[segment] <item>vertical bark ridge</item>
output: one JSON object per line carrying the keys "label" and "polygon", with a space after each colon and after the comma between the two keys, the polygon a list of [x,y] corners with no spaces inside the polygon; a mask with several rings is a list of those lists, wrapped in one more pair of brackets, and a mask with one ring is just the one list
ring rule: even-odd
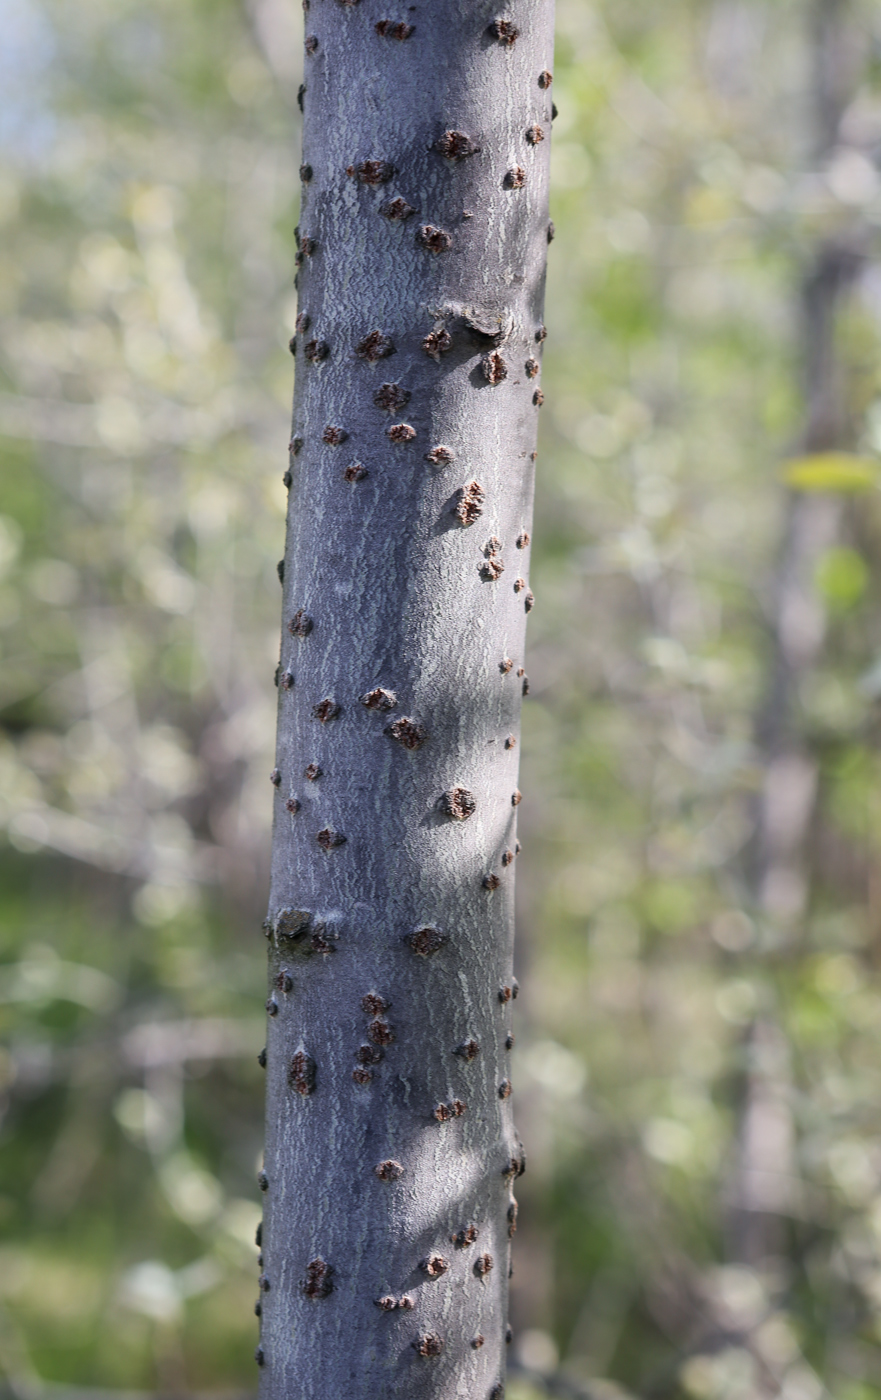
{"label": "vertical bark ridge", "polygon": [[439,0],[430,7],[313,0],[306,12],[303,193],[298,240],[299,305],[280,673],[272,885],[267,923],[270,971],[261,1323],[261,1394],[311,1400],[500,1396],[503,1384],[514,1182],[524,1160],[513,1124],[509,1067],[519,726],[529,588],[529,553],[547,233],[552,11],[548,3],[501,8]]}

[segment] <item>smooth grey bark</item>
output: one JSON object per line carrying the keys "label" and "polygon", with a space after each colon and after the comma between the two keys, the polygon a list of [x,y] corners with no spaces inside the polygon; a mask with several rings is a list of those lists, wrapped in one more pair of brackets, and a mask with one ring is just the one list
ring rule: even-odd
{"label": "smooth grey bark", "polygon": [[260,1336],[261,1395],[312,1400],[500,1396],[503,1392],[509,1259],[517,1212],[512,1189],[524,1158],[513,1124],[509,1070],[519,728],[529,590],[529,551],[546,262],[552,42],[552,0],[516,0],[509,10],[463,0],[381,9],[376,1],[313,0],[307,8],[298,323],[281,656],[272,881],[267,928],[270,970]]}

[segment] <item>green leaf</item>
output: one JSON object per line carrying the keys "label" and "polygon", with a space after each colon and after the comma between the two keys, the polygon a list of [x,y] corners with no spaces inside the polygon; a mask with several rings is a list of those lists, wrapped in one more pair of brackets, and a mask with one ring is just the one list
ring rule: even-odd
{"label": "green leaf", "polygon": [[869,490],[876,485],[879,475],[879,463],[876,458],[843,452],[825,452],[789,459],[784,463],[783,478],[787,485],[796,490],[807,492],[824,492],[857,493]]}

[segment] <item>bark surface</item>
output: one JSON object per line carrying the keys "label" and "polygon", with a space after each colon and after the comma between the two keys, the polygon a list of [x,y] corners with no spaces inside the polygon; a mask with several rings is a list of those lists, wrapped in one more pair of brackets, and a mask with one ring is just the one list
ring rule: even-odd
{"label": "bark surface", "polygon": [[307,9],[298,324],[281,657],[272,885],[267,923],[270,971],[260,1337],[261,1394],[311,1400],[500,1396],[503,1392],[509,1256],[517,1216],[512,1187],[524,1161],[513,1124],[510,1075],[513,915],[519,728],[529,590],[529,550],[546,256],[553,16],[550,0],[500,8],[463,0],[385,9],[376,1],[313,0]]}

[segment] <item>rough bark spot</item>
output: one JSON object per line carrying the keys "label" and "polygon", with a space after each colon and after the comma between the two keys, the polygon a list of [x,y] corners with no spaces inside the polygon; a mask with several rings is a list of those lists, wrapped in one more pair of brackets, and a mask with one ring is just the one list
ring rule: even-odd
{"label": "rough bark spot", "polygon": [[313,707],[312,711],[313,717],[318,719],[323,725],[338,717],[341,712],[341,707],[331,697],[327,697]]}
{"label": "rough bark spot", "polygon": [[316,1069],[315,1060],[303,1049],[296,1051],[290,1062],[288,1077],[290,1087],[302,1096],[307,1097],[314,1092],[316,1077]]}
{"label": "rough bark spot", "polygon": [[322,775],[323,771],[319,765],[314,763],[310,763],[303,772],[308,781],[315,781]]}
{"label": "rough bark spot", "polygon": [[535,597],[531,590],[528,590],[525,597],[524,602],[525,611],[529,613],[535,605]]}
{"label": "rough bark spot", "polygon": [[538,361],[531,357],[525,362],[525,371],[528,379],[534,379],[538,375],[540,368]]}
{"label": "rough bark spot", "polygon": [[447,465],[451,464],[454,459],[454,455],[451,449],[443,445],[438,445],[425,455],[425,460],[436,466]]}
{"label": "rough bark spot", "polygon": [[526,183],[526,172],[524,168],[518,164],[513,166],[506,172],[503,182],[504,188],[511,190],[520,189],[524,187]]}
{"label": "rough bark spot", "polygon": [[278,1003],[274,997],[269,997],[265,1004],[265,1008],[268,1015],[273,1017],[277,1015],[279,1008]]}
{"label": "rough bark spot", "polygon": [[289,442],[288,446],[289,454],[295,456],[302,450],[303,444],[303,439],[298,436],[294,436]]}
{"label": "rough bark spot", "polygon": [[467,1110],[467,1104],[458,1098],[453,1100],[449,1104],[439,1103],[434,1109],[432,1115],[438,1122],[446,1122],[464,1115]]}
{"label": "rough bark spot", "polygon": [[[259,1298],[255,1301],[254,1308],[254,1313],[258,1318],[262,1316],[262,1304]],[[255,1358],[256,1360],[256,1353]]]}
{"label": "rough bark spot", "polygon": [[416,431],[411,425],[404,423],[400,423],[391,426],[387,431],[387,435],[391,441],[398,443],[406,443],[412,441],[416,436]]}
{"label": "rough bark spot", "polygon": [[527,129],[525,134],[527,142],[531,145],[534,146],[544,140],[544,132],[542,127],[537,124],[533,124]]}
{"label": "rough bark spot", "polygon": [[492,385],[497,385],[507,378],[507,365],[502,356],[497,352],[491,352],[483,357],[481,364],[482,373],[487,382]]}
{"label": "rough bark spot", "polygon": [[417,232],[416,240],[418,244],[436,255],[449,249],[452,244],[452,237],[448,232],[434,225],[427,224],[421,226]]}
{"label": "rough bark spot", "polygon": [[257,1182],[261,1191],[266,1192],[269,1187],[269,1179],[264,1169],[257,1173]]}
{"label": "rough bark spot", "polygon": [[345,843],[347,838],[342,834],[329,827],[326,827],[317,833],[316,839],[318,843],[323,849],[327,851],[340,846]]}
{"label": "rough bark spot", "polygon": [[509,1098],[512,1092],[513,1088],[511,1081],[507,1079],[503,1079],[498,1086],[498,1095],[500,1099],[505,1099]]}
{"label": "rough bark spot", "polygon": [[425,728],[411,717],[402,717],[386,727],[385,732],[410,751],[418,750],[427,740],[428,734]]}
{"label": "rough bark spot", "polygon": [[519,667],[516,674],[518,678],[525,678],[526,673],[525,672],[525,668]]}
{"label": "rough bark spot", "polygon": [[480,1052],[480,1046],[478,1041],[473,1038],[470,1038],[456,1047],[454,1053],[469,1062],[473,1061]]}
{"label": "rough bark spot", "polygon": [[482,509],[485,498],[485,492],[480,484],[475,480],[459,489],[457,503],[452,512],[464,527],[474,524],[482,513]]}
{"label": "rough bark spot", "polygon": [[269,1278],[265,1273],[261,1273],[258,1279],[258,1286],[260,1290],[266,1292],[270,1291],[271,1285]]}
{"label": "rough bark spot", "polygon": [[323,442],[327,445],[334,446],[341,445],[348,437],[348,432],[344,429],[333,425],[329,425],[325,427],[322,437]]}
{"label": "rough bark spot", "polygon": [[494,1262],[492,1256],[488,1253],[484,1253],[477,1258],[474,1264],[474,1271],[477,1276],[484,1277],[491,1271],[494,1266]]}
{"label": "rough bark spot", "polygon": [[422,957],[430,957],[448,942],[448,936],[434,925],[428,925],[415,930],[406,936],[406,940],[414,953]]}
{"label": "rough bark spot", "polygon": [[413,1310],[415,1306],[415,1301],[411,1295],[402,1295],[398,1302],[398,1306],[401,1310],[408,1311]]}
{"label": "rough bark spot", "polygon": [[538,76],[538,85],[542,90],[546,90],[551,86],[553,79],[553,75],[549,70],[545,69]]}
{"label": "rough bark spot", "polygon": [[439,800],[438,805],[442,813],[453,820],[462,822],[471,817],[476,809],[475,799],[470,791],[461,787],[456,787],[445,792]]}
{"label": "rough bark spot", "polygon": [[394,1310],[398,1307],[398,1300],[390,1295],[386,1295],[375,1300],[377,1306],[382,1310],[387,1312]]}
{"label": "rough bark spot", "polygon": [[512,998],[512,988],[508,985],[504,985],[499,989],[498,998],[500,1003],[505,1004],[509,1002]]}
{"label": "rough bark spot", "polygon": [[514,589],[515,593],[521,593],[526,587],[526,580],[519,576],[514,583]]}
{"label": "rough bark spot", "polygon": [[319,44],[318,38],[314,34],[306,37],[304,44],[306,54],[311,56],[317,51]]}
{"label": "rough bark spot", "polygon": [[504,46],[511,47],[515,43],[520,31],[510,20],[498,18],[488,26],[488,33]]}
{"label": "rough bark spot", "polygon": [[511,1202],[507,1210],[508,1230],[508,1235],[511,1239],[516,1232],[519,1209],[518,1204],[516,1200]]}
{"label": "rough bark spot", "polygon": [[289,670],[282,673],[280,680],[280,686],[286,691],[293,689],[295,682],[295,677]]}
{"label": "rough bark spot", "polygon": [[548,222],[547,229],[547,243],[549,244],[555,239],[555,225],[552,220]]}
{"label": "rough bark spot", "polygon": [[479,1232],[477,1227],[472,1223],[451,1235],[451,1241],[459,1248],[468,1248],[477,1240]]}
{"label": "rough bark spot", "polygon": [[542,343],[547,337],[547,332],[546,327],[541,323],[536,330],[535,335],[535,339],[536,343]]}
{"label": "rough bark spot", "polygon": [[385,217],[391,221],[405,221],[417,211],[401,197],[397,197],[390,201],[382,208],[381,212]]}
{"label": "rough bark spot", "polygon": [[274,925],[276,937],[280,939],[287,938],[295,940],[300,938],[307,932],[312,920],[312,911],[287,908],[279,911],[276,916]]}
{"label": "rough bark spot", "polygon": [[524,677],[522,681],[522,693],[523,697],[528,697],[530,689],[529,681],[528,677]]}
{"label": "rough bark spot", "polygon": [[352,1072],[352,1078],[355,1083],[362,1086],[371,1082],[373,1077],[371,1071],[362,1067],[356,1067]]}
{"label": "rough bark spot", "polygon": [[503,853],[501,859],[503,867],[506,867],[514,862],[514,852],[510,849],[506,849]]}
{"label": "rough bark spot", "polygon": [[355,348],[355,355],[366,360],[370,363],[374,363],[395,353],[395,346],[390,338],[377,329],[367,334]]}
{"label": "rough bark spot", "polygon": [[375,992],[371,992],[364,995],[361,1000],[361,1008],[366,1014],[377,1017],[389,1009],[390,1003],[384,998]]}
{"label": "rough bark spot", "polygon": [[496,890],[500,886],[501,882],[500,877],[494,873],[489,873],[483,878],[482,883],[483,888],[491,892]]}
{"label": "rough bark spot", "polygon": [[403,42],[411,36],[415,27],[402,21],[396,22],[385,19],[375,24],[375,32],[381,37],[385,37]]}
{"label": "rough bark spot", "polygon": [[452,345],[452,338],[448,331],[443,329],[431,332],[422,340],[422,348],[424,352],[438,362],[441,355],[448,352]]}
{"label": "rough bark spot", "polygon": [[398,702],[395,692],[381,688],[376,688],[361,696],[361,702],[366,708],[376,711],[388,711],[394,708]]}
{"label": "rough bark spot", "polygon": [[384,160],[373,159],[362,162],[356,165],[351,165],[346,168],[346,174],[360,183],[373,187],[377,187],[391,180],[395,173],[395,167]]}
{"label": "rough bark spot", "polygon": [[360,462],[354,462],[345,468],[343,475],[344,479],[351,484],[365,479],[369,474],[367,469]]}
{"label": "rough bark spot", "polygon": [[302,114],[304,110],[304,99],[307,88],[305,84],[301,83],[298,88],[297,97],[297,104]]}
{"label": "rough bark spot", "polygon": [[359,1062],[364,1065],[374,1065],[379,1063],[383,1060],[384,1053],[381,1047],[373,1045],[363,1045],[359,1047],[356,1057]]}
{"label": "rough bark spot", "polygon": [[283,558],[277,562],[277,574],[281,585],[283,586],[284,582],[284,576],[285,562]]}
{"label": "rough bark spot", "polygon": [[373,401],[375,406],[390,413],[397,412],[408,403],[411,396],[409,392],[396,383],[383,383],[374,394]]}
{"label": "rough bark spot", "polygon": [[313,179],[313,169],[311,165],[306,162],[299,167],[299,175],[302,182],[307,184]]}
{"label": "rough bark spot", "polygon": [[506,750],[511,750],[516,746],[517,740],[513,734],[509,734],[505,739],[504,746]]}
{"label": "rough bark spot", "polygon": [[471,1345],[473,1349],[478,1350],[484,1345],[485,1337],[479,1333],[471,1340]]}
{"label": "rough bark spot", "polygon": [[257,1061],[261,1068],[265,1069],[267,1064],[267,1054],[265,1046],[257,1055]]}
{"label": "rough bark spot", "polygon": [[254,1352],[254,1359],[258,1366],[262,1367],[265,1363],[265,1355],[262,1347],[258,1346]]}
{"label": "rough bark spot", "polygon": [[394,1042],[395,1036],[393,1028],[385,1021],[378,1019],[371,1022],[367,1028],[367,1035],[373,1044],[384,1047]]}
{"label": "rough bark spot", "polygon": [[329,346],[324,340],[314,339],[306,343],[304,347],[304,354],[309,361],[315,364],[320,363],[328,357],[329,353]]}
{"label": "rough bark spot", "polygon": [[523,1175],[525,1168],[525,1161],[522,1156],[511,1156],[502,1171],[502,1175],[507,1178],[515,1178]]}
{"label": "rough bark spot", "polygon": [[449,1267],[449,1263],[444,1257],[437,1254],[432,1254],[421,1261],[420,1267],[431,1278],[439,1277],[445,1273]]}
{"label": "rough bark spot", "polygon": [[505,656],[499,663],[499,669],[502,675],[506,675],[510,673],[513,667],[513,660]]}
{"label": "rough bark spot", "polygon": [[544,396],[543,392],[540,388],[535,390],[533,397],[533,404],[538,407],[542,407],[544,400]]}
{"label": "rough bark spot", "polygon": [[282,776],[278,768],[274,768],[270,774],[270,781],[275,788],[281,786]]}
{"label": "rough bark spot", "polygon": [[314,1299],[325,1298],[334,1290],[331,1278],[334,1269],[319,1257],[308,1264],[305,1278],[301,1285],[304,1296]]}
{"label": "rough bark spot", "polygon": [[444,1347],[444,1341],[439,1335],[433,1332],[422,1334],[413,1341],[412,1345],[420,1357],[436,1357],[442,1354]]}
{"label": "rough bark spot", "polygon": [[504,571],[505,566],[501,556],[494,552],[490,552],[479,570],[482,578],[487,581],[496,581]]}
{"label": "rough bark spot", "polygon": [[291,337],[288,343],[288,349],[292,356],[296,356],[297,346],[295,337]]}
{"label": "rough bark spot", "polygon": [[286,994],[291,993],[293,986],[293,981],[291,975],[285,968],[279,971],[274,980],[274,986],[279,990]]}
{"label": "rough bark spot", "polygon": [[447,159],[458,162],[481,151],[481,147],[475,143],[470,136],[463,132],[450,129],[443,133],[434,144],[434,150]]}
{"label": "rough bark spot", "polygon": [[317,247],[315,240],[308,236],[303,235],[300,239],[297,253],[295,257],[295,262],[297,266],[301,266],[304,260],[311,257],[314,253]]}
{"label": "rough bark spot", "polygon": [[293,479],[291,472],[288,470],[283,474],[282,479],[283,484],[288,490],[291,487]]}
{"label": "rough bark spot", "polygon": [[504,1400],[505,1392],[505,1388],[503,1383],[499,1382],[493,1388],[490,1393],[489,1400]]}
{"label": "rough bark spot", "polygon": [[387,1182],[398,1180],[404,1174],[404,1168],[400,1163],[392,1159],[378,1163],[374,1169],[375,1173],[380,1180]]}
{"label": "rough bark spot", "polygon": [[530,544],[530,536],[528,531],[523,530],[517,538],[516,543],[516,547],[519,549],[525,549]]}
{"label": "rough bark spot", "polygon": [[331,945],[324,936],[327,927],[323,924],[312,934],[309,945],[309,953],[329,954],[332,950]]}

